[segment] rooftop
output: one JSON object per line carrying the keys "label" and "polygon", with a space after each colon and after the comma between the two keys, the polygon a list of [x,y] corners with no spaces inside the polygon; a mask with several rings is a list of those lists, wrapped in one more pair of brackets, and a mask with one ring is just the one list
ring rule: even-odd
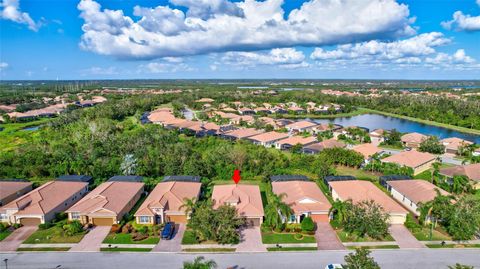
{"label": "rooftop", "polygon": [[421,165],[436,159],[436,156],[432,154],[424,152],[420,152],[415,150],[410,150],[412,151],[404,151],[381,160],[383,162],[398,163],[396,164],[402,165],[413,168],[415,168]]}
{"label": "rooftop", "polygon": [[315,182],[309,181],[298,180],[294,181],[280,181],[272,182],[272,189],[275,194],[279,195],[285,192],[284,202],[290,206],[295,213],[310,212],[327,211],[330,209],[331,205],[325,196],[316,184]]}
{"label": "rooftop", "polygon": [[420,202],[424,203],[433,200],[437,195],[436,189],[443,195],[449,195],[449,193],[429,182],[424,180],[418,180],[412,179],[414,180],[403,180],[387,181],[387,184],[416,204]]}
{"label": "rooftop", "polygon": [[310,181],[306,176],[302,175],[274,175],[276,176],[271,176],[270,179],[272,182],[285,181]]}
{"label": "rooftop", "polygon": [[201,177],[199,176],[180,175],[173,175],[169,176],[165,176],[162,181],[163,182],[173,181],[192,182],[200,182]]}
{"label": "rooftop", "polygon": [[91,176],[83,175],[64,175],[57,177],[56,181],[76,181],[85,182],[89,182],[93,179],[92,178]]}
{"label": "rooftop", "polygon": [[262,200],[259,187],[257,185],[237,184],[232,184],[228,185],[215,185],[213,189],[212,198],[214,202],[214,208],[218,208],[220,206],[225,204],[229,204],[235,207],[237,211],[240,216],[251,217],[263,217],[264,215]]}
{"label": "rooftop", "polygon": [[0,181],[0,200],[1,200],[11,195],[23,190],[23,189],[28,187],[32,185],[32,183],[31,182],[19,181]]}
{"label": "rooftop", "polygon": [[360,144],[353,147],[351,149],[363,155],[365,159],[367,159],[374,155],[374,154],[382,152],[383,150],[376,146],[370,143],[363,143],[365,144]]}
{"label": "rooftop", "polygon": [[252,140],[260,142],[267,142],[279,140],[288,137],[288,134],[286,133],[282,133],[274,131],[269,132],[263,133],[253,136],[249,137],[250,140]]}
{"label": "rooftop", "polygon": [[296,136],[293,136],[277,141],[278,144],[283,145],[283,144],[294,145],[300,144],[303,145],[310,144],[316,141],[316,137],[311,136],[309,137]]}
{"label": "rooftop", "polygon": [[234,137],[238,139],[244,138],[260,134],[264,132],[263,130],[259,130],[252,128],[241,128],[243,129],[239,129],[227,132],[225,135],[228,136]]}
{"label": "rooftop", "polygon": [[472,180],[479,182],[480,182],[480,163],[475,163],[477,164],[462,165],[451,167],[443,168],[439,170],[440,174],[452,177],[456,175],[462,175],[466,176]]}
{"label": "rooftop", "polygon": [[408,133],[402,136],[401,137],[401,141],[407,143],[420,143],[424,140],[427,139],[427,136],[419,133],[414,132],[412,133]]}
{"label": "rooftop", "polygon": [[286,125],[285,127],[288,129],[300,129],[311,128],[318,125],[319,124],[310,121],[302,120],[303,121],[299,121]]}
{"label": "rooftop", "polygon": [[115,176],[114,176],[109,179],[108,182],[115,181],[133,182],[141,182],[143,181],[143,177],[139,176],[131,175],[126,176],[119,175]]}

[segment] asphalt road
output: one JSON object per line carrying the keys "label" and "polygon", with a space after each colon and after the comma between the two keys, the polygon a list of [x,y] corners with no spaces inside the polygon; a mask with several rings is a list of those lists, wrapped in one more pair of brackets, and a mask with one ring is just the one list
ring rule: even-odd
{"label": "asphalt road", "polygon": [[[170,269],[182,268],[183,261],[193,260],[194,256],[204,256],[208,259],[214,259],[220,268],[232,267],[236,269],[247,268],[299,268],[306,269],[310,268],[323,269],[327,263],[343,263],[343,258],[347,251],[318,251],[314,252],[288,252],[217,254],[184,254],[162,253],[103,253],[99,252],[83,253],[62,252],[24,253],[0,253],[0,268],[5,268],[3,260],[8,258],[8,269],[30,268],[41,269],[65,268],[63,269],[86,268],[118,269],[127,268],[166,268]],[[420,268],[425,269],[430,268],[441,269],[459,262],[480,268],[480,249],[417,249],[415,250],[376,250],[372,254],[381,267],[386,269],[393,268]]]}

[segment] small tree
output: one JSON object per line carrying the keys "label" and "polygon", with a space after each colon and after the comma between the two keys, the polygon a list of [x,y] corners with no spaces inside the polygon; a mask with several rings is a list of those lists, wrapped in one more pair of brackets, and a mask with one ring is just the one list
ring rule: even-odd
{"label": "small tree", "polygon": [[68,236],[72,236],[79,233],[83,231],[82,224],[77,220],[75,220],[67,224],[63,225],[63,227],[62,227],[64,231]]}
{"label": "small tree", "polygon": [[314,231],[315,227],[315,223],[313,221],[311,217],[306,217],[302,220],[301,224],[301,228],[303,232],[310,232]]}
{"label": "small tree", "polygon": [[428,152],[434,154],[443,154],[445,151],[445,146],[441,143],[439,141],[438,137],[434,136],[431,136],[429,137],[420,143],[419,150],[423,152]]}
{"label": "small tree", "polygon": [[465,265],[458,263],[456,263],[456,264],[452,266],[448,266],[449,269],[474,269],[474,267],[473,266]]}
{"label": "small tree", "polygon": [[274,229],[280,228],[283,225],[284,221],[289,219],[293,212],[291,208],[287,204],[282,201],[287,195],[284,193],[277,195],[270,191],[268,193],[268,203],[265,209],[265,224],[269,226]]}
{"label": "small tree", "polygon": [[198,256],[200,257],[196,257],[193,262],[184,262],[183,265],[183,269],[210,269],[217,268],[217,265],[215,261],[213,260],[204,260],[206,259],[202,256]]}
{"label": "small tree", "polygon": [[369,250],[361,248],[356,248],[355,253],[351,253],[345,256],[344,261],[345,259],[345,264],[342,265],[344,269],[380,269],[380,267],[377,262],[375,262],[373,258],[368,255],[371,253]]}
{"label": "small tree", "polygon": [[345,231],[355,233],[361,237],[368,236],[376,239],[380,239],[388,234],[388,222],[389,215],[384,212],[383,208],[372,200],[368,201],[363,201],[359,203],[353,205],[348,212],[344,223],[344,227]]}

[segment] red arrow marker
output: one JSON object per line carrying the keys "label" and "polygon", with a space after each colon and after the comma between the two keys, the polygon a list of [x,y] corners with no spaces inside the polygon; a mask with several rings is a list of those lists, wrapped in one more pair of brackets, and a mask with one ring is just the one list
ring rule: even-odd
{"label": "red arrow marker", "polygon": [[235,168],[234,173],[232,177],[232,180],[236,183],[234,184],[238,184],[238,183],[241,179],[240,172],[241,171],[236,169]]}

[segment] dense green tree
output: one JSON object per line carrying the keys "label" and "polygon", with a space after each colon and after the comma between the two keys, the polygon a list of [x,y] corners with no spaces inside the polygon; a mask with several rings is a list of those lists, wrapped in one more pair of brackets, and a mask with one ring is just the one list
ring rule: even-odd
{"label": "dense green tree", "polygon": [[341,264],[344,269],[380,269],[380,266],[378,264],[370,255],[371,252],[367,249],[361,248],[357,248],[354,253],[351,253],[345,256],[345,264]]}
{"label": "dense green tree", "polygon": [[382,207],[373,201],[363,201],[352,205],[347,212],[345,220],[343,223],[344,230],[348,232],[354,233],[362,237],[367,236],[372,238],[379,239],[387,235],[388,233],[388,221],[389,215],[385,213]]}
{"label": "dense green tree", "polygon": [[315,227],[315,223],[313,221],[311,217],[304,217],[302,221],[301,222],[301,228],[303,232],[310,232],[314,231]]}
{"label": "dense green tree", "polygon": [[283,200],[287,195],[284,193],[277,195],[270,191],[267,194],[268,203],[265,209],[265,219],[264,224],[274,229],[278,229],[283,227],[285,221],[288,220],[293,213],[293,211]]}
{"label": "dense green tree", "polygon": [[429,137],[420,143],[419,150],[419,151],[432,153],[433,154],[443,154],[445,151],[445,146],[439,141],[438,137],[434,136],[431,136]]}
{"label": "dense green tree", "polygon": [[210,269],[217,268],[217,265],[215,261],[213,260],[204,260],[206,259],[202,256],[199,256],[195,258],[193,262],[191,262],[185,261],[183,264],[183,269]]}

